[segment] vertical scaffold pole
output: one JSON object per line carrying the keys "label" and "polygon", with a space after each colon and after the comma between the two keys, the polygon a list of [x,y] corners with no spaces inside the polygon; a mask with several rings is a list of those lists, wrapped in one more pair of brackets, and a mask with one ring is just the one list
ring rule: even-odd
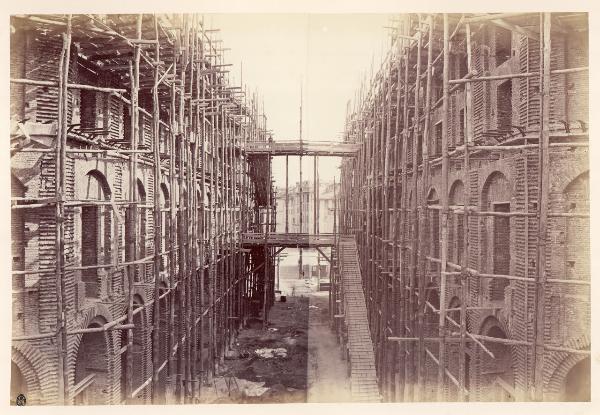
{"label": "vertical scaffold pole", "polygon": [[[140,60],[141,49],[139,43],[134,44],[134,52],[133,61],[130,65],[131,95],[131,147],[133,151],[130,160],[130,172],[129,176],[130,180],[130,222],[128,226],[133,227],[134,242],[129,244],[130,260],[134,262],[137,258],[140,241],[139,239],[138,218],[139,213],[137,203],[138,196],[137,187],[137,153],[139,134],[139,104],[138,104]],[[132,327],[127,330],[126,371],[126,402],[132,401],[133,383],[133,341],[134,333]],[[128,266],[128,274],[127,295],[128,299],[127,316],[127,323],[133,325],[133,291],[136,269],[135,263]],[[141,39],[142,35],[142,15],[138,15],[136,23],[136,35],[137,39]]]}
{"label": "vertical scaffold pole", "polygon": [[[417,288],[417,273],[419,229],[418,214],[418,125],[418,121],[420,117],[420,92],[421,70],[422,32],[419,30],[417,34],[417,51],[416,74],[414,94],[414,112],[413,123],[412,160],[411,179],[412,195],[410,198],[411,239],[409,283],[409,311],[410,329],[412,333],[418,337],[418,333],[422,328],[416,324],[415,295],[415,288]],[[417,365],[418,358],[415,358],[419,350],[412,341],[409,346],[410,354],[408,394],[410,400],[415,400],[419,395],[417,390],[415,395],[415,388],[418,383],[418,377],[419,369]],[[419,29],[421,25],[421,18],[419,15]]]}
{"label": "vertical scaffold pole", "polygon": [[430,181],[429,144],[431,132],[430,126],[431,106],[432,59],[433,18],[430,14],[427,19],[428,29],[427,55],[426,84],[424,116],[424,126],[423,135],[421,139],[422,145],[422,168],[420,209],[418,214],[421,225],[418,227],[424,231],[420,234],[419,255],[419,265],[420,269],[418,286],[419,292],[418,323],[420,327],[418,345],[419,352],[417,357],[419,370],[418,376],[420,396],[417,400],[424,400],[425,366],[425,359],[426,361],[424,338],[426,330],[429,334],[429,326],[425,330],[425,315],[427,294],[425,285],[429,270],[429,265],[426,255],[427,250],[431,248],[431,243],[437,243],[432,238],[429,231],[430,227],[429,219],[428,200],[428,193]]}
{"label": "vertical scaffold pole", "polygon": [[538,220],[537,271],[535,310],[534,359],[534,400],[543,401],[544,352],[545,310],[545,288],[547,276],[546,255],[546,240],[547,236],[550,176],[549,133],[550,110],[551,28],[551,13],[542,13],[540,17],[540,33],[542,33],[540,48],[541,55],[540,64],[541,106],[541,127],[539,143],[539,178],[538,183],[539,199],[537,216]]}
{"label": "vertical scaffold pole", "polygon": [[64,223],[65,217],[65,189],[65,171],[67,136],[67,116],[68,94],[67,87],[70,63],[72,22],[72,16],[68,14],[66,31],[63,35],[63,43],[59,68],[59,92],[56,145],[55,191],[56,203],[55,207],[56,213],[56,238],[55,242],[56,258],[56,285],[57,307],[57,330],[58,384],[58,403],[63,404],[70,404],[67,351],[68,347],[66,313],[64,294],[65,290],[65,255]]}
{"label": "vertical scaffold pole", "polygon": [[[160,281],[159,277],[162,260],[161,251],[162,225],[162,219],[160,199],[161,172],[160,149],[159,99],[158,94],[159,70],[158,65],[154,65],[154,84],[152,92],[153,105],[152,110],[153,132],[153,172],[154,176],[153,191],[154,195],[153,206],[154,238],[154,247],[153,270],[155,279],[154,284],[154,296],[153,313],[152,350],[152,401],[155,402],[158,398],[157,394],[159,382],[160,332],[160,303],[159,299],[160,291]],[[157,15],[154,15],[154,31],[156,40],[155,53],[156,61],[159,62],[160,52]]]}
{"label": "vertical scaffold pole", "polygon": [[[465,359],[466,347],[467,317],[468,293],[468,274],[467,269],[469,262],[469,212],[468,207],[471,199],[469,147],[473,138],[472,109],[472,83],[465,83],[465,127],[463,169],[464,174],[463,179],[464,187],[463,205],[464,209],[463,218],[463,251],[461,267],[461,277],[460,330],[459,357],[459,386],[458,395],[460,401],[465,401],[467,397],[465,372],[466,358]],[[466,22],[465,30],[467,53],[467,68],[469,75],[472,71],[472,54],[471,33],[470,24]]]}
{"label": "vertical scaffold pole", "polygon": [[442,401],[445,386],[446,336],[445,319],[446,321],[446,293],[448,237],[448,210],[449,206],[448,199],[448,170],[449,166],[448,143],[448,122],[449,100],[449,29],[448,14],[444,14],[443,19],[443,75],[442,142],[442,169],[441,192],[442,209],[441,232],[441,250],[440,281],[439,296],[440,300],[439,319],[439,356],[438,377],[437,400]]}
{"label": "vertical scaffold pole", "polygon": [[286,166],[285,187],[285,233],[289,233],[289,156],[286,155],[285,160]]}

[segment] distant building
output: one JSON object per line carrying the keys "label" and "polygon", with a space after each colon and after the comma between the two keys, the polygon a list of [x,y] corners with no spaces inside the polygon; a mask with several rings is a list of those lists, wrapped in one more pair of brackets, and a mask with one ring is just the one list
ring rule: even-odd
{"label": "distant building", "polygon": [[[288,203],[287,207],[288,217],[288,232],[293,233],[305,232],[306,233],[314,233],[314,223],[315,211],[314,200],[315,196],[314,189],[314,183],[309,180],[304,180],[301,190],[299,181],[288,189]],[[333,233],[334,227],[334,185],[333,181],[329,181],[319,183],[318,202],[318,233]],[[276,216],[276,232],[285,232],[286,228],[286,192],[285,187],[277,187],[276,204],[277,213]],[[300,195],[302,195],[302,229],[300,225],[301,199]],[[335,185],[339,193],[339,183]]]}

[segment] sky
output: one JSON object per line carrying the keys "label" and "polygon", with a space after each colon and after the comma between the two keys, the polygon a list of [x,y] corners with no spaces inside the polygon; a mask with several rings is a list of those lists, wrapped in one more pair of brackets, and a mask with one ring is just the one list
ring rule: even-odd
{"label": "sky", "polygon": [[[353,98],[365,77],[370,78],[371,68],[378,70],[382,55],[388,50],[390,41],[388,28],[391,15],[379,14],[207,14],[205,18],[205,26],[221,29],[217,37],[223,40],[223,47],[232,49],[225,51],[225,62],[234,64],[230,69],[230,81],[234,85],[246,84],[249,92],[258,92],[267,117],[267,128],[272,131],[274,140],[297,140],[299,136],[300,98],[302,88],[303,114],[303,140],[341,140],[348,101]],[[319,161],[319,173],[321,180],[332,180],[335,173],[339,178],[338,166],[340,162],[339,158],[321,157]],[[285,186],[285,157],[273,157],[273,175],[277,186]],[[289,186],[299,180],[299,157],[289,157]],[[313,180],[313,157],[303,157],[303,180]]]}

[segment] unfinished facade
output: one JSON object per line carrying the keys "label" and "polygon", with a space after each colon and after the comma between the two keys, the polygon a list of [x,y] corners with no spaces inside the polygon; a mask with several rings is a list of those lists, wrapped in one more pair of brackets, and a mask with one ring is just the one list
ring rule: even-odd
{"label": "unfinished facade", "polygon": [[370,85],[364,85],[346,124],[345,141],[363,144],[356,158],[343,159],[340,216],[340,233],[356,235],[380,391],[385,401],[590,400],[590,270],[588,131],[588,26],[586,13],[505,13],[492,15],[402,15],[393,27],[391,49]]}
{"label": "unfinished facade", "polygon": [[274,274],[262,248],[242,248],[241,233],[258,229],[260,214],[272,194],[267,157],[246,155],[245,143],[270,140],[256,97],[247,97],[241,87],[229,84],[222,44],[197,15],[25,15],[11,17],[11,124],[13,313],[11,395],[25,393],[29,404],[90,404],[196,402],[200,396],[200,383],[213,375],[244,318],[267,304],[265,273]]}

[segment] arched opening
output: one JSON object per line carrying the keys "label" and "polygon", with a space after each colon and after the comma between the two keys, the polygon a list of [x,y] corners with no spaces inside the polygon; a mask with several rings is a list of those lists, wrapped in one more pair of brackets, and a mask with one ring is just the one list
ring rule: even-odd
{"label": "arched opening", "polygon": [[127,377],[127,362],[126,357],[128,342],[127,338],[127,334],[128,330],[121,330],[119,338],[120,338],[120,347],[121,345],[120,354],[121,371],[120,384],[120,399],[121,403],[125,403],[127,400],[127,389],[126,385]]}
{"label": "arched opening", "polygon": [[212,202],[211,193],[208,191],[206,191],[204,199],[204,226],[206,230],[205,237],[205,243],[208,243],[208,239],[210,235],[209,233],[212,228],[211,216],[210,216],[212,208]]}
{"label": "arched opening", "polygon": [[[160,186],[161,190],[160,195],[161,217],[161,247],[160,252],[165,252],[167,244],[167,239],[169,234],[170,226],[169,216],[170,200],[169,192],[166,184],[162,183]],[[161,272],[165,270],[167,265],[167,255],[161,257],[160,268]]]}
{"label": "arched opening", "polygon": [[[448,241],[449,239],[448,249],[449,259],[456,264],[460,265],[462,264],[464,241],[464,224],[463,222],[464,214],[451,211],[448,218]],[[458,180],[453,183],[453,184],[450,190],[449,197],[449,206],[458,208],[465,206],[464,199],[464,186],[462,181]]]}
{"label": "arched opening", "polygon": [[11,404],[15,404],[15,399],[19,394],[23,394],[27,398],[29,394],[29,390],[26,379],[19,367],[14,361],[11,361],[11,366],[10,389],[10,400]]}
{"label": "arched opening", "polygon": [[[439,291],[433,284],[429,284],[426,288],[426,300],[428,304],[425,305],[425,318],[424,337],[438,337],[439,331],[439,312],[440,304]],[[425,400],[430,401],[436,399],[438,366],[428,357],[425,358],[426,386],[426,391]],[[439,344],[436,342],[426,342],[425,345],[431,352],[434,356],[438,356],[439,352]]]}
{"label": "arched opening", "polygon": [[[93,405],[108,404],[110,396],[109,392],[110,388],[108,365],[108,352],[106,332],[96,332],[92,333],[83,333],[77,354],[75,370],[75,385],[73,389],[77,394],[74,397],[76,405]],[[99,328],[106,324],[106,320],[101,317],[96,317],[88,326],[88,328]]]}
{"label": "arched opening", "polygon": [[[590,280],[590,253],[589,218],[581,217],[582,218],[570,217],[564,219],[566,223],[565,258],[565,273],[567,278],[573,279]],[[585,172],[572,181],[565,189],[564,193],[565,207],[565,212],[570,213],[576,213],[589,214],[589,172]]]}
{"label": "arched opening", "polygon": [[587,357],[573,366],[567,374],[565,378],[564,389],[564,393],[562,401],[573,402],[589,402],[591,399],[591,361],[589,357]]}
{"label": "arched opening", "polygon": [[[169,331],[169,310],[168,295],[166,295],[159,300],[159,307],[160,311],[159,316],[159,367],[163,367],[159,374],[158,385],[157,389],[154,394],[154,403],[166,403],[165,397],[167,380],[167,370],[165,365],[164,365],[168,358],[168,343],[169,339],[168,335]],[[161,283],[161,286],[159,290],[159,297],[166,293],[168,289],[165,283]]]}
{"label": "arched opening", "polygon": [[[484,248],[482,252],[482,268],[489,273],[505,275],[510,274],[511,255],[510,250],[511,231],[510,226],[510,217],[501,215],[511,211],[510,203],[512,196],[510,184],[506,177],[501,172],[494,172],[487,179],[482,192],[482,210],[501,213],[497,216],[488,216],[484,217],[483,235]],[[503,278],[493,278],[488,282],[486,294],[489,300],[496,301],[504,301],[504,289],[510,281]]]}
{"label": "arched opening", "polygon": [[85,285],[85,295],[89,298],[98,298],[101,292],[103,270],[95,267],[97,265],[111,262],[111,242],[112,238],[111,215],[111,207],[92,202],[110,200],[111,190],[103,174],[96,170],[91,170],[86,176],[84,186],[84,200],[90,202],[82,205],[80,218],[81,240],[81,264],[84,268],[81,272],[81,280]]}
{"label": "arched opening", "polygon": [[[145,337],[145,319],[144,310],[139,310],[138,309],[144,305],[143,299],[139,295],[135,295],[133,299],[133,303],[134,313],[137,309],[138,311],[133,317],[133,322],[134,326],[133,333],[133,347],[132,351],[133,361],[132,386],[134,391],[140,387],[145,382],[145,358],[144,360],[145,347],[147,340]],[[145,391],[141,391],[134,399],[134,402],[142,404],[144,403]]]}
{"label": "arched opening", "polygon": [[437,337],[439,326],[439,315],[440,301],[438,288],[431,284],[426,288],[426,300],[428,304],[425,305],[425,312],[426,336]]}
{"label": "arched opening", "polygon": [[[137,205],[130,206],[127,210],[127,214],[125,238],[126,239],[125,256],[127,262],[140,259],[146,256],[146,200],[146,193],[145,188],[141,180],[137,179],[135,188],[136,194]],[[134,277],[136,282],[140,282],[145,280],[145,274],[146,264],[139,264],[135,266],[135,272]],[[136,226],[138,233],[136,238]]]}
{"label": "arched opening", "polygon": [[[430,256],[434,258],[440,259],[440,234],[439,209],[428,209],[427,213],[429,216],[429,227],[428,231],[429,235],[429,248]],[[439,197],[434,189],[430,189],[427,199],[427,205],[430,206],[439,205]],[[434,272],[438,270],[438,264],[431,261],[429,269]]]}
{"label": "arched opening", "polygon": [[[512,358],[510,346],[499,342],[489,341],[482,342],[488,350],[494,355],[493,359],[481,350],[478,351],[481,357],[480,375],[482,396],[484,401],[512,401],[515,399],[513,390],[514,384],[514,374],[512,366]],[[501,339],[507,339],[506,334],[494,317],[489,317],[482,326],[482,334],[486,336]]]}
{"label": "arched opening", "polygon": [[[144,310],[135,313],[136,310],[144,304],[143,300],[137,293],[133,298],[133,309],[134,311],[133,322],[134,326],[133,331],[133,342],[131,350],[127,350],[128,346],[128,330],[121,330],[120,341],[121,339],[121,402],[127,402],[131,396],[127,396],[127,352],[131,352],[132,356],[132,393],[145,381],[144,377],[145,373],[144,366],[144,347],[146,343],[144,335],[145,332],[144,327],[145,321],[143,313]],[[140,404],[144,403],[143,401],[144,393],[140,392],[133,401]]]}
{"label": "arched opening", "polygon": [[[147,249],[146,251],[147,243],[146,224],[147,220],[146,216],[148,211],[146,207],[146,202],[147,200],[145,188],[142,182],[138,178],[136,182],[137,186],[138,197],[137,199],[139,203],[138,208],[138,222],[139,238],[137,242],[136,252],[137,254],[137,259],[141,259],[147,256]],[[137,269],[137,276],[136,274],[137,281],[145,281],[147,272],[146,268],[152,265],[150,264],[141,264],[135,268]]]}
{"label": "arched opening", "polygon": [[[458,377],[459,369],[459,362],[460,344],[457,342],[448,342],[446,348],[448,369]],[[448,302],[447,313],[447,317],[460,324],[460,310],[461,302],[459,296],[455,296]],[[447,401],[454,401],[458,400],[458,388],[451,382],[447,382],[447,389],[448,393],[446,397]],[[452,323],[448,322],[449,331],[456,335],[460,332],[460,328]]]}

